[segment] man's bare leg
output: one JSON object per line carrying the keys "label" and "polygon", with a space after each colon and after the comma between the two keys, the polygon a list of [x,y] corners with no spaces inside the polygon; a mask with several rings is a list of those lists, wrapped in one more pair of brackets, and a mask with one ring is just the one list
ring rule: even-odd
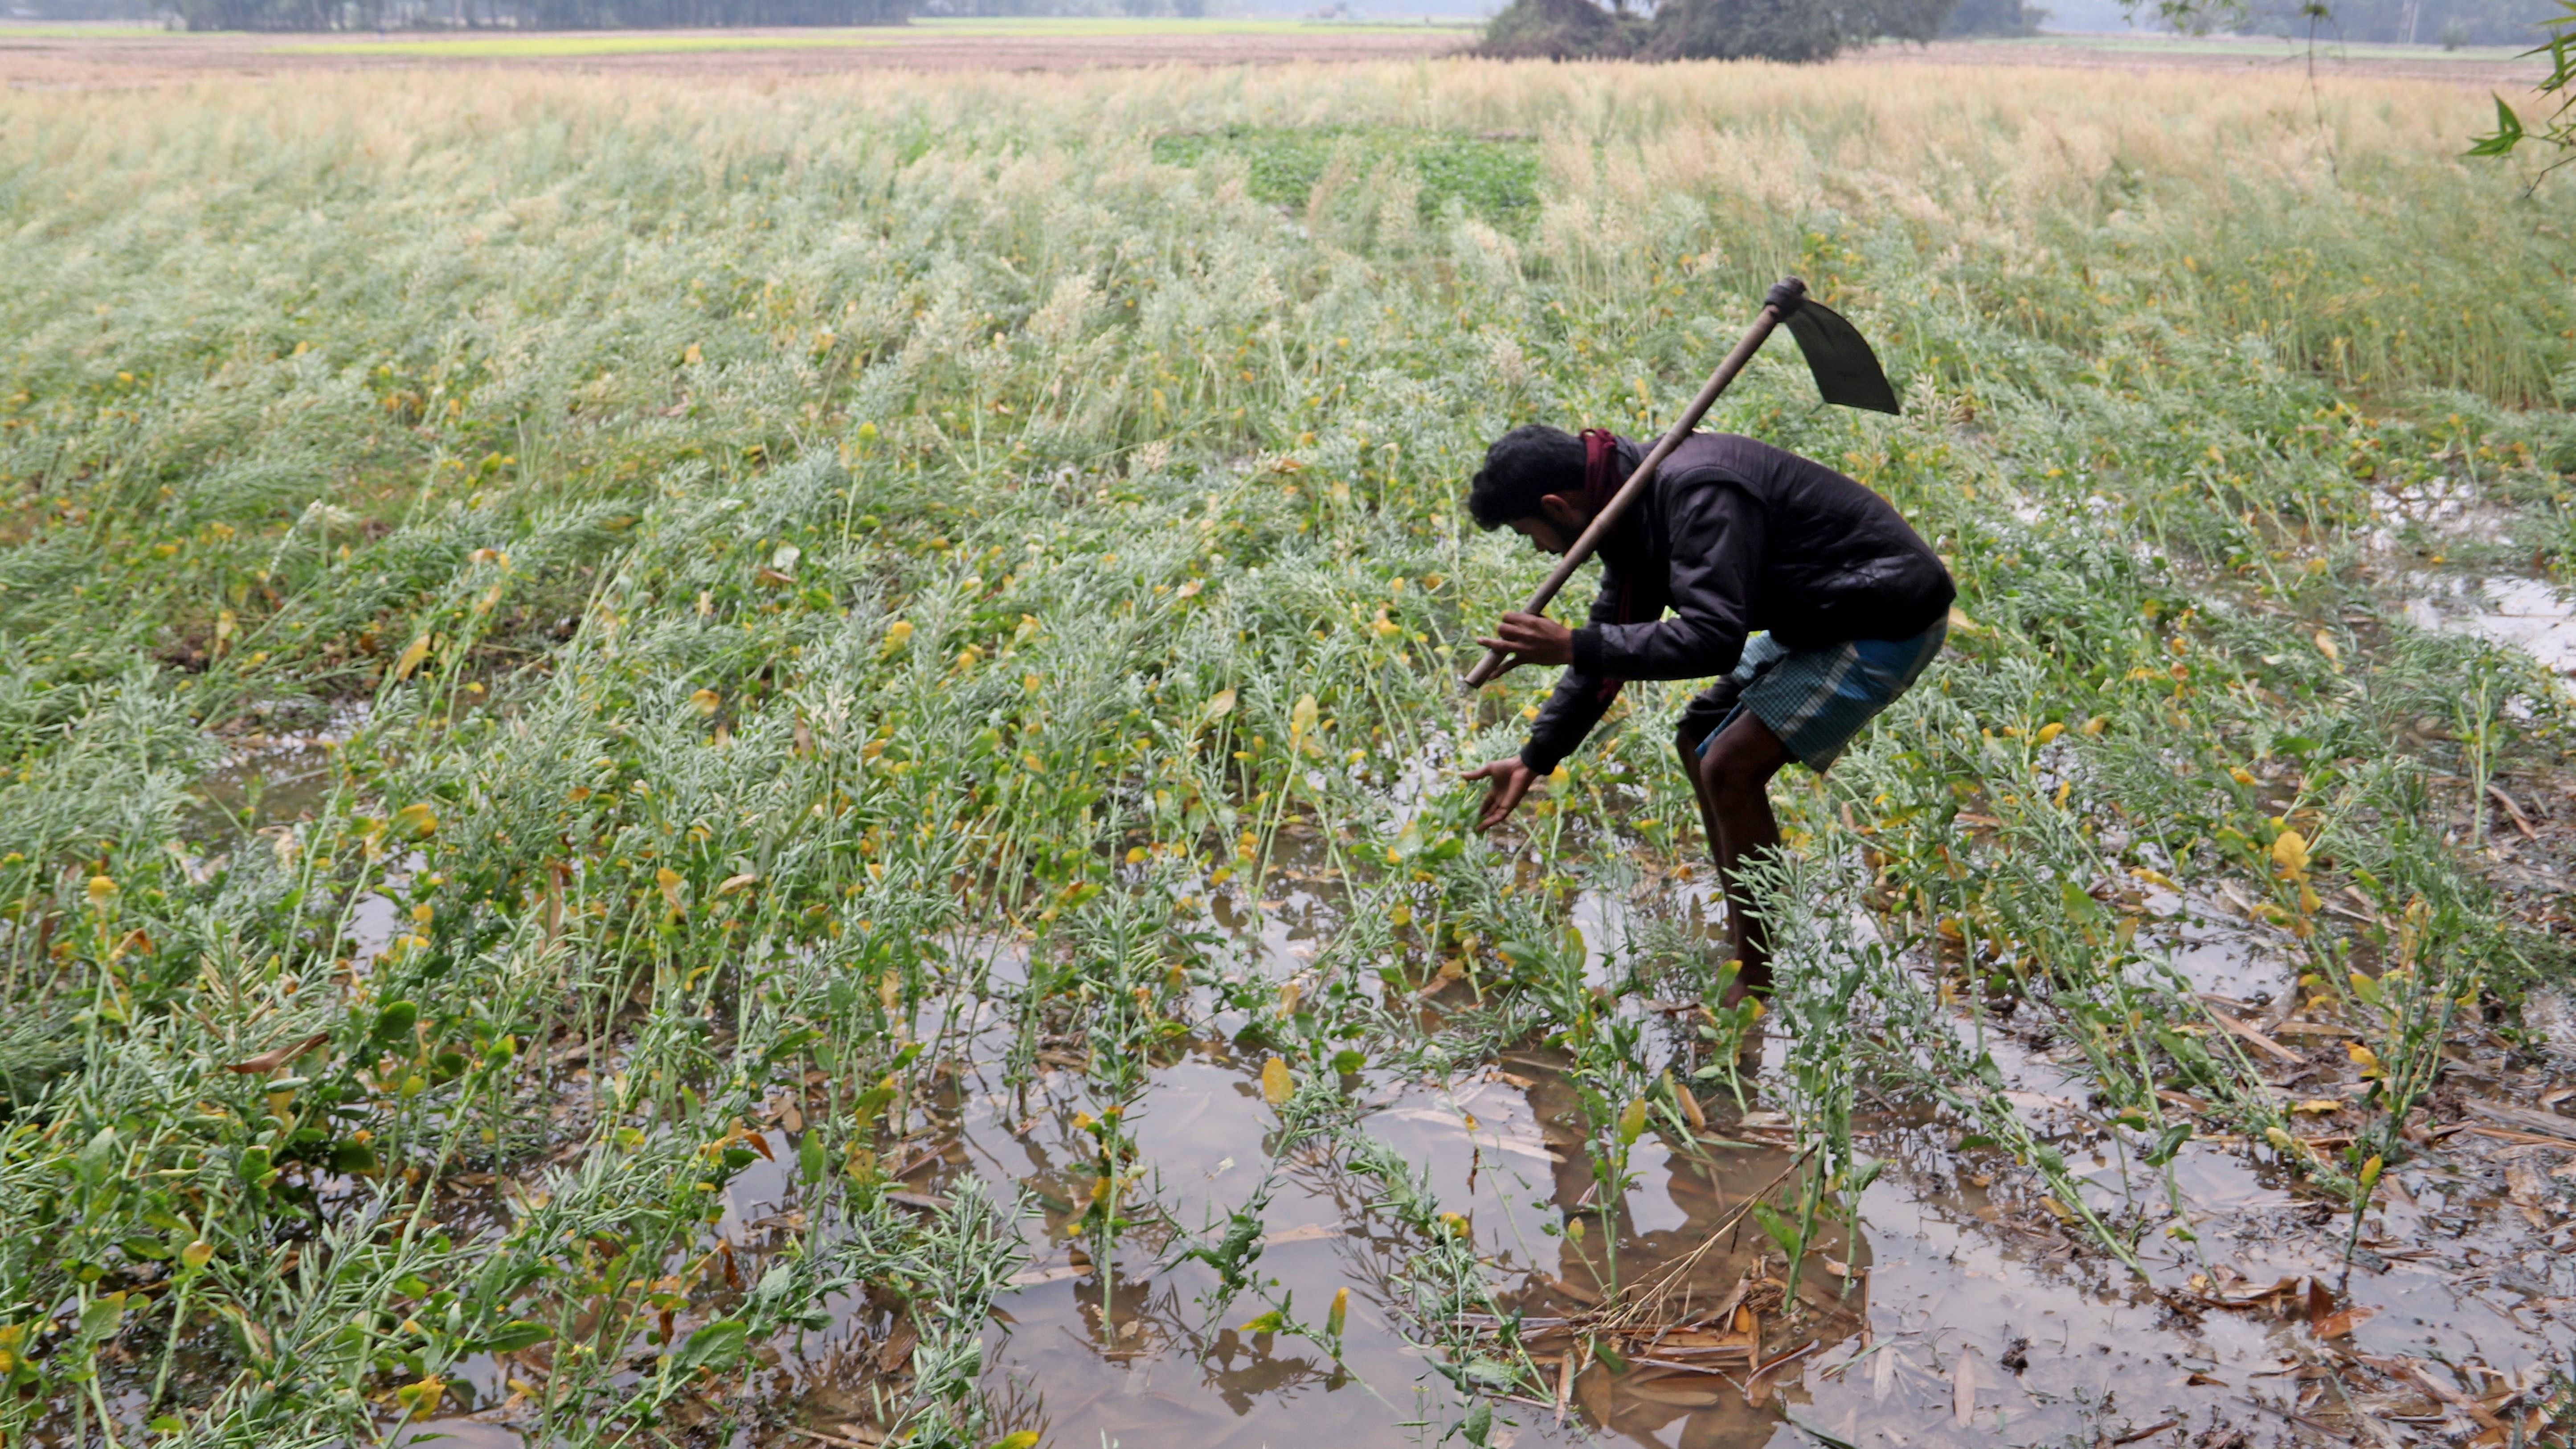
{"label": "man's bare leg", "polygon": [[1752,989],[1770,987],[1771,977],[1766,934],[1738,877],[1739,865],[1777,845],[1780,831],[1767,799],[1767,783],[1792,756],[1769,727],[1748,710],[1727,726],[1690,765],[1719,880],[1727,901],[1731,941],[1741,970],[1721,1005],[1735,1005]]}

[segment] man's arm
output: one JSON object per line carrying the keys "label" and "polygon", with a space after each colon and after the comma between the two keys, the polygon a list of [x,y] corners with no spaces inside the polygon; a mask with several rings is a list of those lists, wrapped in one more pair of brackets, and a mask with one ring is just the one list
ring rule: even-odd
{"label": "man's arm", "polygon": [[1595,621],[1573,635],[1573,665],[1567,674],[1630,679],[1692,679],[1724,674],[1735,667],[1746,640],[1763,549],[1766,519],[1762,508],[1742,489],[1712,478],[1673,488],[1670,521],[1670,616],[1642,622]]}
{"label": "man's arm", "polygon": [[[1584,740],[1618,692],[1622,682],[1568,666],[1535,721],[1529,741],[1517,756],[1493,761],[1463,774],[1464,781],[1489,780],[1488,796],[1476,828],[1488,832],[1505,821],[1537,780],[1549,773]],[[1621,614],[1626,585],[1605,557],[1602,586],[1588,613],[1592,626],[1616,622]],[[1508,644],[1524,637],[1535,643],[1554,642],[1546,637],[1562,631],[1544,619],[1512,614],[1498,633],[1510,637],[1484,642]]]}
{"label": "man's arm", "polygon": [[[1597,666],[1586,669],[1579,652],[1563,673],[1536,718],[1519,758],[1541,776],[1550,772],[1582,744],[1619,693],[1624,679],[1606,674]],[[1586,629],[1574,631],[1577,639],[1587,630],[1618,625],[1628,587],[1618,571],[1605,557],[1600,589],[1590,607]]]}

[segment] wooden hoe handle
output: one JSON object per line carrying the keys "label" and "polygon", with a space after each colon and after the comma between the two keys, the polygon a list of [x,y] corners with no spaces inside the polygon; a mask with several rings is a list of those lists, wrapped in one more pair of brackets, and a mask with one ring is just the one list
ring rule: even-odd
{"label": "wooden hoe handle", "polygon": [[[1776,329],[1804,300],[1805,289],[1802,280],[1789,276],[1773,287],[1755,320],[1677,420],[1594,518],[1520,611],[1539,615],[1583,564],[1589,560],[1652,481],[1661,463],[1682,443]],[[1465,687],[1475,689],[1492,680],[1508,658],[1503,651],[1490,649],[1464,679]]]}

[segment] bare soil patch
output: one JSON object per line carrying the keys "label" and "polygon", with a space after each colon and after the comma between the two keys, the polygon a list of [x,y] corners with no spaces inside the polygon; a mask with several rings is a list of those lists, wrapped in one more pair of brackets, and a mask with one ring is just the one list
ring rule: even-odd
{"label": "bare soil patch", "polygon": [[[171,83],[220,76],[257,76],[356,69],[498,67],[593,73],[644,73],[717,77],[787,77],[887,70],[1067,70],[1164,65],[1235,65],[1408,59],[1454,52],[1471,42],[1470,34],[1455,27],[1315,27],[1292,30],[1231,30],[1212,27],[1205,33],[1053,32],[1003,35],[910,27],[848,44],[815,44],[815,33],[788,30],[696,32],[720,48],[542,55],[456,54],[445,49],[452,36],[423,37],[417,56],[391,49],[363,54],[313,48],[373,38],[344,35],[137,34],[131,37],[0,36],[0,78],[13,87],[92,87]],[[690,34],[665,31],[639,37],[664,45]],[[745,48],[744,41],[776,38],[776,48]]]}

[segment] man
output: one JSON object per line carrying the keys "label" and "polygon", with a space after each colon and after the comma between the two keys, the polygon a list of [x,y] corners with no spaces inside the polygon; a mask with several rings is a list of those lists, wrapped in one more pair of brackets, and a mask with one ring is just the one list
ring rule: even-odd
{"label": "man", "polygon": [[[1465,774],[1491,783],[1479,830],[1502,824],[1532,785],[1581,744],[1627,679],[1721,678],[1683,710],[1675,743],[1692,782],[1729,910],[1731,941],[1741,968],[1724,1004],[1771,983],[1766,940],[1738,872],[1779,840],[1766,783],[1791,758],[1823,773],[1865,723],[1911,685],[1942,647],[1955,588],[1942,562],[1885,499],[1822,464],[1742,436],[1698,433],[1681,443],[1604,543],[1602,589],[1580,630],[1534,614],[1507,612],[1484,643],[1519,664],[1568,665],[1519,754]],[[1596,429],[1581,436],[1537,424],[1514,429],[1492,444],[1467,501],[1480,528],[1512,527],[1545,553],[1563,555],[1644,457],[1640,445]]]}

